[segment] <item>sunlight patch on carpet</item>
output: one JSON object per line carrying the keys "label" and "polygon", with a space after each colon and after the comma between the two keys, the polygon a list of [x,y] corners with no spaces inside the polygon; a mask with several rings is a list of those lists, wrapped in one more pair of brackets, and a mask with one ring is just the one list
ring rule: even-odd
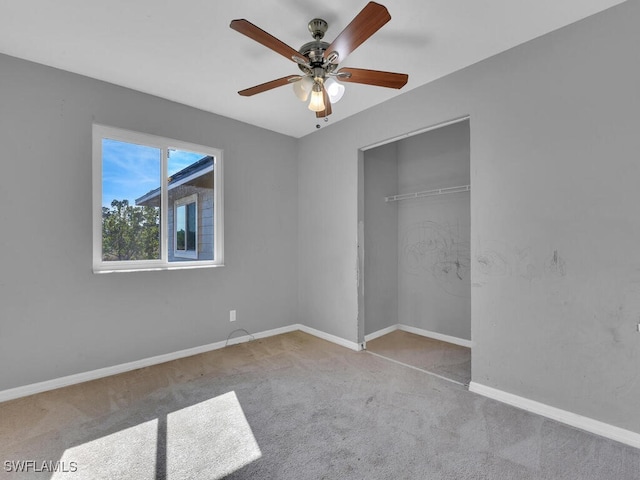
{"label": "sunlight patch on carpet", "polygon": [[62,480],[88,478],[94,480],[121,479],[143,480],[220,479],[260,458],[262,454],[236,395],[233,391],[169,413],[154,419],[67,449],[60,459],[59,464],[73,467],[53,473],[50,480]]}
{"label": "sunlight patch on carpet", "polygon": [[167,424],[167,480],[174,480],[198,478],[220,479],[260,458],[262,454],[234,391],[169,414]]}
{"label": "sunlight patch on carpet", "polygon": [[55,472],[50,479],[55,480],[88,478],[95,479],[138,478],[142,480],[155,480],[156,447],[157,427],[158,419],[150,421],[131,427],[66,450],[59,461],[68,468]]}

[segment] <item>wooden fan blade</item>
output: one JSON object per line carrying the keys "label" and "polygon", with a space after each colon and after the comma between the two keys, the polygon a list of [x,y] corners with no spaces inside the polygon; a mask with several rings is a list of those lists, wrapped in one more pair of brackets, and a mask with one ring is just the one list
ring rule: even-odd
{"label": "wooden fan blade", "polygon": [[339,73],[349,73],[352,75],[348,78],[342,77],[337,78],[342,82],[348,82],[364,84],[399,89],[403,87],[408,82],[408,75],[399,73],[389,72],[374,70],[347,67],[339,70]]}
{"label": "wooden fan blade", "polygon": [[284,77],[268,82],[246,89],[242,90],[238,92],[241,96],[250,96],[270,90],[281,86],[289,84],[292,79],[301,78],[297,75],[289,75],[291,76]]}
{"label": "wooden fan blade", "polygon": [[323,85],[323,101],[325,105],[325,110],[318,112],[316,112],[316,117],[319,118],[323,118],[328,116],[332,113],[332,109],[330,100],[328,94],[326,90]]}
{"label": "wooden fan blade", "polygon": [[238,19],[231,21],[230,28],[243,34],[292,61],[293,61],[293,56],[302,57],[300,53],[288,45],[251,23],[245,19]]}
{"label": "wooden fan blade", "polygon": [[392,18],[385,6],[370,1],[363,9],[351,22],[336,38],[326,50],[324,53],[324,59],[335,50],[339,55],[339,61],[343,61],[347,56],[378,30]]}

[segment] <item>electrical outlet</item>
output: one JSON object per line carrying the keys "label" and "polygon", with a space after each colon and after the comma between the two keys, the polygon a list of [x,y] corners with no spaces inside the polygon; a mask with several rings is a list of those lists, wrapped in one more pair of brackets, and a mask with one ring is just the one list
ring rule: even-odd
{"label": "electrical outlet", "polygon": [[236,310],[231,310],[230,313],[230,322],[235,322],[236,320]]}
{"label": "electrical outlet", "polygon": [[637,326],[637,332],[640,333],[640,323],[638,323]]}

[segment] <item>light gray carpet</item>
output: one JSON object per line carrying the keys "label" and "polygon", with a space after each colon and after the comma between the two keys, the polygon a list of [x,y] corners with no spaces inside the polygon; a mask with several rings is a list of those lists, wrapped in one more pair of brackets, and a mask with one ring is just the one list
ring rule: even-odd
{"label": "light gray carpet", "polygon": [[26,459],[77,462],[77,473],[0,473],[0,477],[10,479],[218,479],[465,479],[640,480],[640,451],[470,393],[465,388],[364,352],[356,353],[299,332],[294,332],[115,377],[0,404],[0,461]]}

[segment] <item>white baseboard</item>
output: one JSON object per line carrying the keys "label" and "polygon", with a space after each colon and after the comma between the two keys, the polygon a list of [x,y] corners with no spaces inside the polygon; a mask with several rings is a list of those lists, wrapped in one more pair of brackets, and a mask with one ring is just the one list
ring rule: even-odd
{"label": "white baseboard", "polygon": [[407,325],[399,324],[397,329],[404,331],[415,334],[438,340],[457,345],[469,348],[472,348],[472,341],[435,332],[430,331]]}
{"label": "white baseboard", "polygon": [[45,381],[0,391],[0,402],[3,402],[39,393],[106,377],[179,359],[207,352],[257,339],[270,337],[299,330],[356,351],[362,350],[358,344],[324,332],[299,324],[295,324],[249,335],[232,338],[227,341],[222,341],[147,358],[113,366],[80,373]]}
{"label": "white baseboard", "polygon": [[350,349],[356,351],[362,350],[361,345],[355,342],[349,341],[340,337],[330,334],[321,331],[304,325],[297,325],[298,329],[304,332],[328,341]]}
{"label": "white baseboard", "polygon": [[396,324],[382,329],[367,335],[365,335],[365,342],[371,341],[380,337],[388,334],[393,332],[394,331],[398,330],[399,326],[400,325]]}
{"label": "white baseboard", "polygon": [[[217,347],[222,349],[225,345],[229,346],[247,342],[255,339],[259,339],[292,332],[293,331],[300,330],[300,325],[296,324],[282,327],[253,334],[245,335],[238,337],[231,338],[226,342],[219,342],[211,345],[217,345],[222,343],[222,347]],[[215,350],[214,348],[206,351]]]}
{"label": "white baseboard", "polygon": [[472,347],[472,342],[468,340],[422,329],[415,327],[401,324],[397,324],[374,332],[365,336],[365,342],[371,341],[396,330],[400,330],[426,337],[465,347],[470,348]]}
{"label": "white baseboard", "polygon": [[500,390],[480,384],[472,381],[469,386],[469,391],[510,405],[557,421],[585,431],[629,445],[636,448],[640,448],[640,433],[634,432],[583,416]]}

